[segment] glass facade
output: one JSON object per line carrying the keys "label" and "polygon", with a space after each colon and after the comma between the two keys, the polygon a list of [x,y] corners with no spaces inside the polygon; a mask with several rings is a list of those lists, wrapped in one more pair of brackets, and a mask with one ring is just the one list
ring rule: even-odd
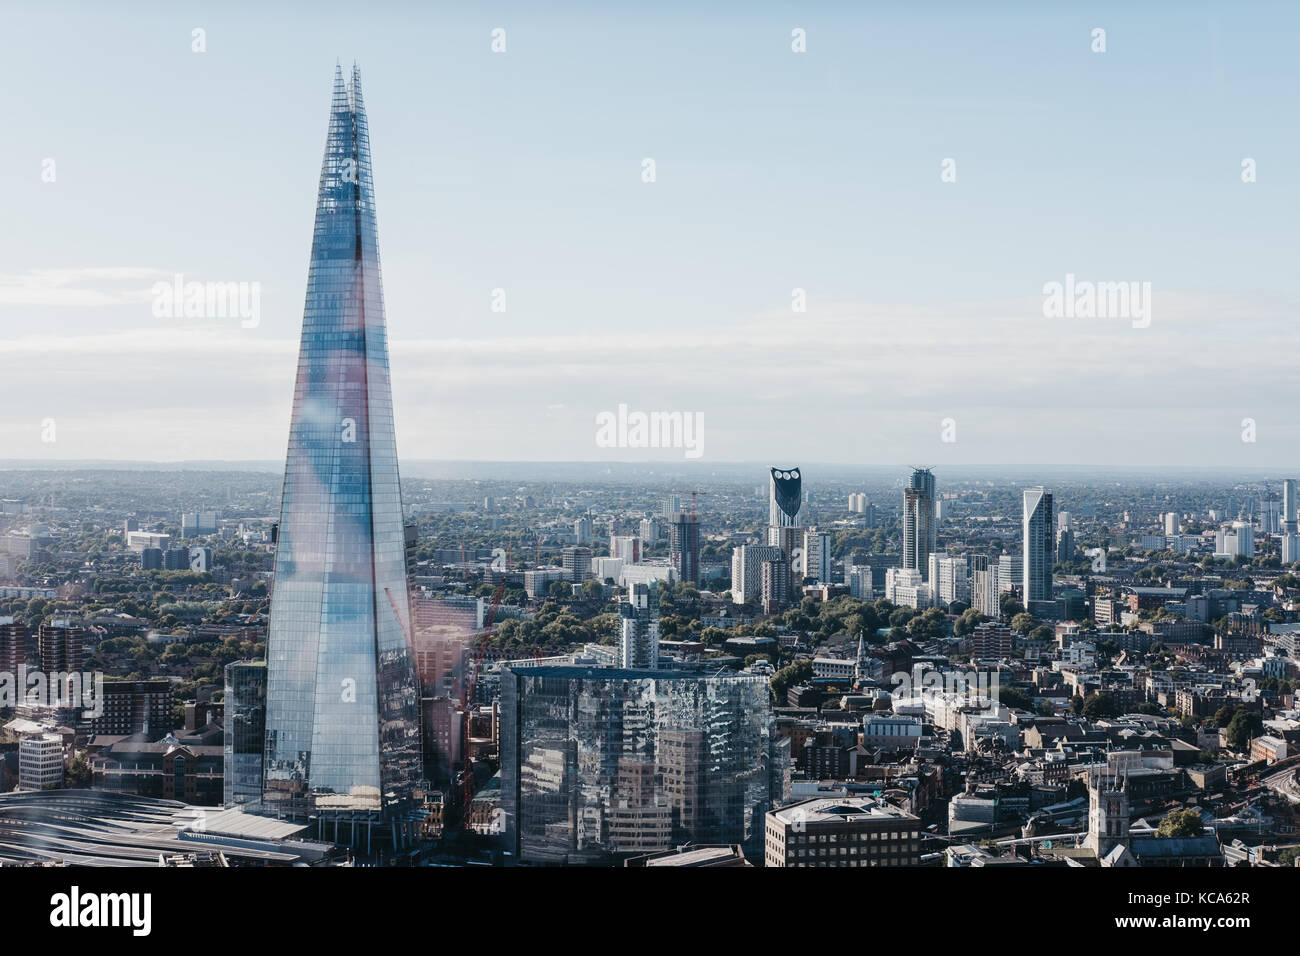
{"label": "glass facade", "polygon": [[279,526],[267,650],[267,703],[263,803],[267,810],[288,816],[380,814],[406,801],[420,773],[418,691],[410,646],[410,607],[368,131],[358,71],[345,84],[341,69],[336,75],[325,154],[321,172]]}
{"label": "glass facade", "polygon": [[652,852],[687,842],[741,844],[749,856],[762,858],[764,813],[781,804],[788,789],[788,741],[776,739],[766,677],[756,674],[709,675],[642,670],[586,667],[528,667],[507,670],[502,674],[501,719],[502,800],[509,845],[519,862],[539,864],[608,864],[630,854]]}
{"label": "glass facade", "polygon": [[267,669],[264,661],[238,661],[225,667],[225,709],[224,724],[223,805],[240,806],[250,809],[260,802],[261,796],[265,729]]}

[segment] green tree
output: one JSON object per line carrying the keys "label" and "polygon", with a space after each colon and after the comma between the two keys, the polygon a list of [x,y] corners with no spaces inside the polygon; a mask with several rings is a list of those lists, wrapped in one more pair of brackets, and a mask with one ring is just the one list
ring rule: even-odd
{"label": "green tree", "polygon": [[1156,830],[1156,837],[1161,838],[1185,838],[1201,836],[1203,832],[1203,827],[1199,811],[1192,809],[1171,810],[1161,821]]}

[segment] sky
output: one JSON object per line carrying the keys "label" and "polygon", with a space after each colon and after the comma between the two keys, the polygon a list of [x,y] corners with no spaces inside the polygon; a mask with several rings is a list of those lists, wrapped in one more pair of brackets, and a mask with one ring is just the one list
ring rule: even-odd
{"label": "sky", "polygon": [[[1291,48],[1300,12],[1289,4],[786,3],[656,4],[0,3],[0,459],[276,460],[284,458],[317,185],[335,63],[359,63],[370,122],[399,452],[403,458],[459,460],[920,463],[1300,467],[1295,350],[1300,65]],[[259,320],[157,317],[152,286],[179,274],[189,281],[259,283]],[[597,418],[620,408],[696,416],[700,452],[598,445]],[[1150,283],[1146,318],[1046,316],[1044,286],[1077,281]]]}

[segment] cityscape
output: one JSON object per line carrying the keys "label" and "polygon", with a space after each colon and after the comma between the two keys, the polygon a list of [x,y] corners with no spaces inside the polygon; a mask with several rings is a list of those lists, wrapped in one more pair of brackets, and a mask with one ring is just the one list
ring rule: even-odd
{"label": "cityscape", "polygon": [[[718,236],[683,239],[726,205],[695,179],[696,225],[667,205],[619,206],[597,153],[584,153],[563,195],[628,216],[629,256],[646,255],[644,286],[594,251],[625,241],[612,233],[580,248],[556,193],[543,192],[527,226],[481,224],[461,236],[466,249],[500,248],[475,308],[463,305],[455,223],[428,216],[430,197],[457,192],[478,173],[390,148],[430,134],[384,55],[397,4],[356,36],[377,67],[332,52],[349,38],[331,27],[275,68],[289,85],[257,98],[278,183],[242,207],[224,183],[175,233],[175,268],[17,263],[0,281],[0,771],[0,869],[22,872],[53,927],[127,927],[138,937],[181,912],[201,880],[273,879],[268,893],[301,893],[290,868],[418,881],[534,873],[706,867],[888,869],[869,890],[920,904],[913,879],[972,879],[935,871],[993,867],[1008,881],[1047,869],[1136,871],[1123,885],[1095,876],[1096,912],[1112,928],[1243,929],[1300,862],[1300,479],[1284,326],[1295,296],[1231,266],[1214,293],[1153,255],[1136,273],[1093,281],[1089,265],[1130,261],[1140,240],[1043,271],[1026,296],[946,276],[897,307],[863,303],[805,261],[809,286],[777,274],[775,300],[729,317],[665,278]],[[1152,37],[1152,20],[1102,7],[1109,28],[1054,13],[1032,22],[1080,48],[1064,99],[1093,82],[1117,105],[1126,94],[1096,71]],[[569,75],[529,57],[561,22],[586,30],[576,6],[555,22],[517,10],[516,26],[476,26],[481,59],[509,57],[519,114],[545,108],[527,77]],[[230,40],[259,16],[239,7],[190,29],[142,17],[215,71],[180,83],[230,81],[225,42],[248,64],[261,40]],[[68,209],[101,224],[116,214],[56,193],[86,157],[55,136],[40,179],[59,200],[39,214],[19,195],[37,245],[54,242]],[[268,241],[262,280],[217,281],[194,242],[258,245],[292,218],[293,241]],[[701,171],[666,148],[657,157],[620,156],[634,187],[664,192]],[[813,58],[825,26],[779,25],[776,56]],[[158,196],[208,180],[199,155],[158,173]],[[968,209],[995,248],[1011,235],[964,177]],[[822,183],[802,243],[836,247]],[[1286,214],[1253,206],[1236,226],[1272,240]],[[419,282],[448,293],[439,323],[411,313]],[[577,286],[537,278],[565,254],[587,262]],[[957,187],[957,164],[943,141],[927,189]],[[1240,64],[1239,35],[1210,20],[1215,56]],[[658,103],[643,106],[648,136],[679,144]],[[773,177],[817,163],[768,143]],[[439,131],[489,165],[463,118]],[[123,219],[121,248],[167,236]],[[908,241],[868,284],[914,267]],[[871,21],[880,31],[924,29],[894,10]],[[754,13],[731,42],[742,48],[772,17]],[[1068,242],[1100,249],[1108,240],[1084,223]],[[887,226],[910,238],[910,217],[881,205]],[[507,149],[545,153],[523,124]],[[547,298],[586,283],[599,303]],[[975,148],[961,158],[963,177],[987,175]],[[1255,158],[1227,172],[1253,191]],[[93,869],[152,882],[67,878]],[[830,101],[854,86],[831,67]],[[1216,332],[1206,309],[1242,323]],[[969,241],[973,275],[989,250]],[[653,35],[676,10],[646,16]],[[321,142],[318,169],[297,160]],[[773,268],[756,259],[742,285]]]}

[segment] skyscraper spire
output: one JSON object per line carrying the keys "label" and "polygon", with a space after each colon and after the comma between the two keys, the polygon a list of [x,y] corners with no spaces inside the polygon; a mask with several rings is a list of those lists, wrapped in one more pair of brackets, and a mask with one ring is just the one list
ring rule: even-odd
{"label": "skyscraper spire", "polygon": [[406,578],[403,515],[397,463],[368,129],[357,67],[346,85],[340,65],[336,68],[327,139],[321,171],[283,490],[269,628],[264,809],[291,817],[345,815],[349,821],[381,819],[404,801],[419,773],[418,688],[408,639],[411,617]]}

